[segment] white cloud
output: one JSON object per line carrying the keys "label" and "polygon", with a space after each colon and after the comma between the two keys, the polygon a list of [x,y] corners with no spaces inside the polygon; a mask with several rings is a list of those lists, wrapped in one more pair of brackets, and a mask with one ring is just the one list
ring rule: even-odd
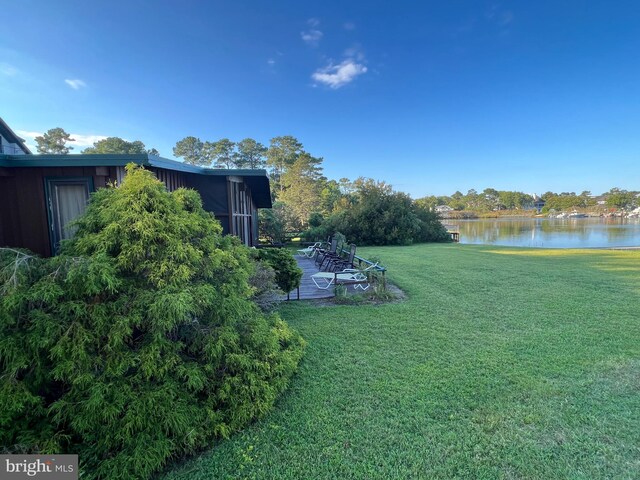
{"label": "white cloud", "polygon": [[93,146],[94,143],[105,139],[109,137],[101,135],[84,135],[71,133],[71,138],[73,138],[75,142],[71,142],[74,146],[83,147]]}
{"label": "white cloud", "polygon": [[323,32],[317,28],[320,23],[318,19],[314,18],[310,18],[307,22],[310,27],[308,30],[301,32],[301,37],[304,42],[311,46],[316,47],[319,43],[323,36]]}
{"label": "white cloud", "polygon": [[16,75],[19,71],[16,67],[7,63],[0,63],[0,73],[3,75],[8,76],[12,76]]}
{"label": "white cloud", "polygon": [[79,89],[87,86],[85,82],[83,80],[77,79],[64,79],[65,83],[75,90],[79,90]]}
{"label": "white cloud", "polygon": [[346,22],[342,25],[345,30],[350,31],[355,30],[356,26],[353,22]]}
{"label": "white cloud", "polygon": [[271,66],[275,65],[276,61],[272,58],[270,58],[267,60],[267,64]]}
{"label": "white cloud", "polygon": [[324,33],[319,30],[312,29],[301,33],[301,37],[305,43],[311,46],[317,46]]}
{"label": "white cloud", "polygon": [[[96,142],[107,138],[107,136],[101,135],[86,135],[71,133],[71,137],[75,141],[70,141],[68,145],[82,148],[92,146]],[[36,150],[35,137],[44,135],[42,132],[38,132],[19,130],[14,131],[26,141],[27,145],[34,151]]]}
{"label": "white cloud", "polygon": [[326,85],[333,89],[337,89],[353,81],[358,76],[367,72],[367,67],[361,63],[357,63],[352,59],[348,59],[337,65],[331,63],[327,66],[318,70],[312,74],[312,79],[318,82]]}
{"label": "white cloud", "polygon": [[21,138],[26,139],[33,139],[37,136],[41,136],[43,134],[39,132],[35,132],[20,130],[15,130],[15,134],[16,132]]}

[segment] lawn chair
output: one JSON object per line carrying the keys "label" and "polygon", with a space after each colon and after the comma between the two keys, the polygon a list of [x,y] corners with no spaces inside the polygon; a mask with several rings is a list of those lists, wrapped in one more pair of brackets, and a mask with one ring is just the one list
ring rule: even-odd
{"label": "lawn chair", "polygon": [[351,269],[355,267],[353,263],[356,251],[356,247],[355,243],[350,245],[350,250],[346,258],[339,257],[330,259],[327,266],[326,271],[333,271],[333,272],[346,269]]}
{"label": "lawn chair", "polygon": [[344,243],[341,245],[337,246],[334,252],[328,251],[320,263],[319,268],[320,270],[331,271],[330,267],[333,262],[337,261],[342,260],[342,254],[341,254]]}
{"label": "lawn chair", "polygon": [[322,247],[322,242],[315,242],[313,245],[309,246],[305,247],[307,248],[297,250],[297,251],[300,256],[308,257],[306,258],[311,258],[316,254],[316,250]]}
{"label": "lawn chair", "polygon": [[359,289],[366,291],[370,286],[369,277],[368,273],[376,269],[378,265],[377,262],[362,270],[356,269],[346,269],[340,272],[319,272],[311,276],[312,280],[318,289],[319,288],[325,290],[334,285],[353,285],[355,289]]}
{"label": "lawn chair", "polygon": [[329,249],[333,238],[330,234],[326,240],[320,242],[320,247],[316,248],[314,256],[314,261],[317,261],[319,255],[323,252]]}
{"label": "lawn chair", "polygon": [[331,241],[330,247],[327,249],[323,249],[319,250],[315,257],[315,261],[321,268],[323,263],[328,257],[336,254],[338,243],[338,239],[334,237]]}

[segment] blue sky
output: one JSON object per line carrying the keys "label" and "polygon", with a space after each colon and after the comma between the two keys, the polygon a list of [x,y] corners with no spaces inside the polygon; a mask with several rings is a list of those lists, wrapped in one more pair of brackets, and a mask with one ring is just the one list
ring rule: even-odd
{"label": "blue sky", "polygon": [[590,190],[598,194],[612,187],[640,190],[640,1],[398,1],[392,2],[360,1],[113,1],[107,2],[23,0],[3,3],[0,41],[0,116],[25,138],[59,125],[86,143],[103,135],[142,141],[171,159],[174,142],[190,134],[205,140],[254,138],[266,144],[275,135],[295,135],[310,153],[324,158],[325,174],[330,178],[366,176],[386,181],[415,197],[490,187],[529,192]]}

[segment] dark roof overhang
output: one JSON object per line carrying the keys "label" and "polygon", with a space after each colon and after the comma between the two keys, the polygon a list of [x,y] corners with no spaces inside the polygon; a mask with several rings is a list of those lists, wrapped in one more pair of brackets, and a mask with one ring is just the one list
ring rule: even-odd
{"label": "dark roof overhang", "polygon": [[32,167],[38,167],[119,166],[123,167],[130,163],[151,167],[206,176],[241,177],[251,190],[254,202],[258,208],[272,208],[269,180],[266,170],[260,169],[216,169],[192,165],[148,154],[75,154],[59,155],[41,154],[39,155],[0,155],[0,167],[14,168],[19,167],[27,168]]}

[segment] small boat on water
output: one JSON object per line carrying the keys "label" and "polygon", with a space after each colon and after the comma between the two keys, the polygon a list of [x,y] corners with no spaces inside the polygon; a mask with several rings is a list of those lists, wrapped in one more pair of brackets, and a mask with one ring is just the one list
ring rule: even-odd
{"label": "small boat on water", "polygon": [[585,218],[589,217],[585,214],[576,212],[572,212],[574,213],[568,214],[567,218]]}

